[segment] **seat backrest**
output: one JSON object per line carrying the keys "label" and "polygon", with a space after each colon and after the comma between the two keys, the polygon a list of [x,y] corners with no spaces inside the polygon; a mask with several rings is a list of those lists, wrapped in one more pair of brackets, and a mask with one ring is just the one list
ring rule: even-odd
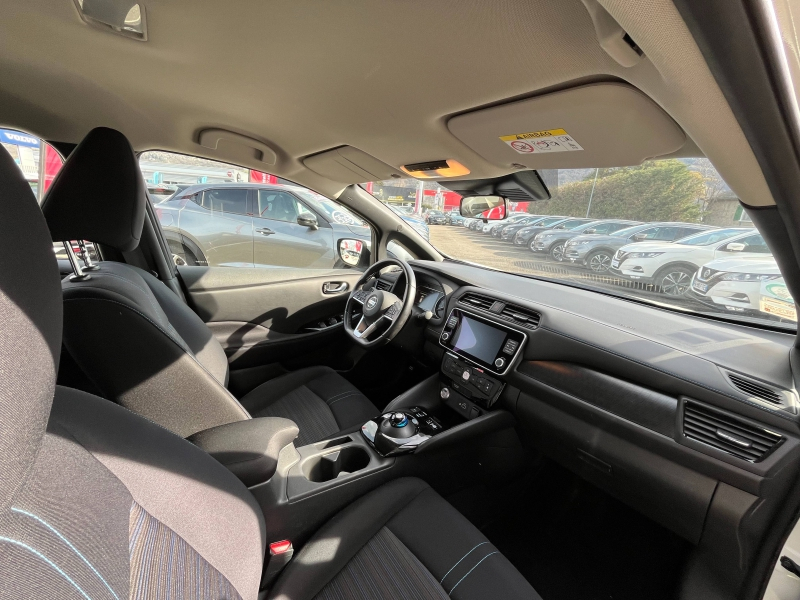
{"label": "seat backrest", "polygon": [[4,149],[0,148],[0,315],[0,516],[0,598],[71,598],[120,600],[124,598],[257,598],[265,545],[264,518],[252,495],[236,477],[214,459],[185,440],[109,401],[55,385],[61,341],[62,301],[58,269],[45,221],[21,172]]}
{"label": "seat backrest", "polygon": [[[163,283],[145,271],[126,264],[106,261],[82,280],[64,279],[64,346],[84,373],[104,396],[184,437],[211,427],[249,418],[249,414],[227,390],[228,362],[222,347],[199,317]],[[41,206],[54,241],[87,240],[125,251],[136,248],[140,240],[147,197],[136,157],[127,139],[115,130],[99,128],[92,131],[74,150],[54,180]]]}

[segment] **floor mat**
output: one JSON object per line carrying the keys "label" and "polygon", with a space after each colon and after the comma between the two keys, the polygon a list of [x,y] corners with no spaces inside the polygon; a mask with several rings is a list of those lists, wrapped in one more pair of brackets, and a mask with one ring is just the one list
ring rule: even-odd
{"label": "floor mat", "polygon": [[687,542],[554,463],[546,461],[511,510],[504,510],[498,518],[483,528],[484,534],[517,568],[545,600],[666,600],[674,597],[683,564],[691,547]]}

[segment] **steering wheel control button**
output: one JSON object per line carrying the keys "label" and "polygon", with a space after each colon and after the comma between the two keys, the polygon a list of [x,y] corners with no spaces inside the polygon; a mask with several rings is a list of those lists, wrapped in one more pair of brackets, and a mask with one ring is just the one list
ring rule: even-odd
{"label": "steering wheel control button", "polygon": [[513,355],[516,351],[519,346],[518,342],[514,340],[508,340],[504,346],[503,353],[509,355]]}
{"label": "steering wheel control button", "polygon": [[500,357],[501,358],[497,358],[494,362],[495,367],[499,368],[497,369],[502,369],[506,365],[506,361],[504,358]]}

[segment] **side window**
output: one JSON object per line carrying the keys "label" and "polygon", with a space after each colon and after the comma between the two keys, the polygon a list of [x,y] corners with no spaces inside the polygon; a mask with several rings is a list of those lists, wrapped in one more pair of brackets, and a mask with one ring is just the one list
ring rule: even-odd
{"label": "side window", "polygon": [[[64,160],[55,148],[42,139],[20,131],[7,129],[0,129],[0,144],[11,157],[20,169],[25,179],[30,186],[38,202],[41,203],[54,178],[64,164]],[[58,259],[67,260],[67,252],[62,243],[58,242],[54,244],[54,251]],[[87,243],[85,247],[93,261],[98,259],[93,243]],[[78,253],[82,250],[74,245],[73,250]]]}
{"label": "side window", "polygon": [[737,241],[745,246],[743,252],[771,254],[771,252],[760,234],[756,234],[739,240]]}
{"label": "side window", "polygon": [[248,189],[226,188],[213,188],[203,192],[201,205],[205,208],[213,212],[241,214],[249,214],[247,197],[248,195]]}
{"label": "side window", "polygon": [[[179,265],[193,265],[230,268],[281,267],[318,269],[364,269],[369,263],[372,233],[367,223],[346,207],[311,190],[271,174],[200,157],[161,151],[148,151],[140,154],[139,163],[151,201],[175,263]],[[298,216],[309,211],[313,216],[298,224]]]}
{"label": "side window", "polygon": [[615,224],[608,223],[604,223],[606,224],[601,224],[594,227],[593,228],[596,234],[607,234],[614,231],[613,226]]}
{"label": "side window", "polygon": [[271,190],[258,190],[258,216],[268,219],[290,222],[296,222],[298,215],[302,212],[306,212],[302,206],[299,206],[297,200],[289,193]]}
{"label": "side window", "polygon": [[619,230],[630,226],[630,224],[628,223],[609,223],[607,232],[608,234],[613,233]]}
{"label": "side window", "polygon": [[652,239],[656,240],[665,241],[673,241],[683,236],[681,234],[682,228],[678,227],[661,227]]}
{"label": "side window", "polygon": [[629,236],[630,241],[645,240],[654,239],[658,232],[660,228],[657,227],[647,228]]}

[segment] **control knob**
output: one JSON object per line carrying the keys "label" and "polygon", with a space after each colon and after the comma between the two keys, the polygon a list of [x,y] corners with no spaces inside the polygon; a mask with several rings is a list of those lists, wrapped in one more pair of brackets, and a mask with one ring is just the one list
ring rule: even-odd
{"label": "control knob", "polygon": [[500,357],[495,360],[494,364],[498,369],[502,369],[505,366],[506,362],[504,358]]}
{"label": "control knob", "polygon": [[447,387],[443,387],[440,392],[440,397],[445,400],[449,398],[450,396],[450,391]]}
{"label": "control knob", "polygon": [[450,333],[446,332],[443,332],[441,336],[442,341],[446,342],[450,337]]}

